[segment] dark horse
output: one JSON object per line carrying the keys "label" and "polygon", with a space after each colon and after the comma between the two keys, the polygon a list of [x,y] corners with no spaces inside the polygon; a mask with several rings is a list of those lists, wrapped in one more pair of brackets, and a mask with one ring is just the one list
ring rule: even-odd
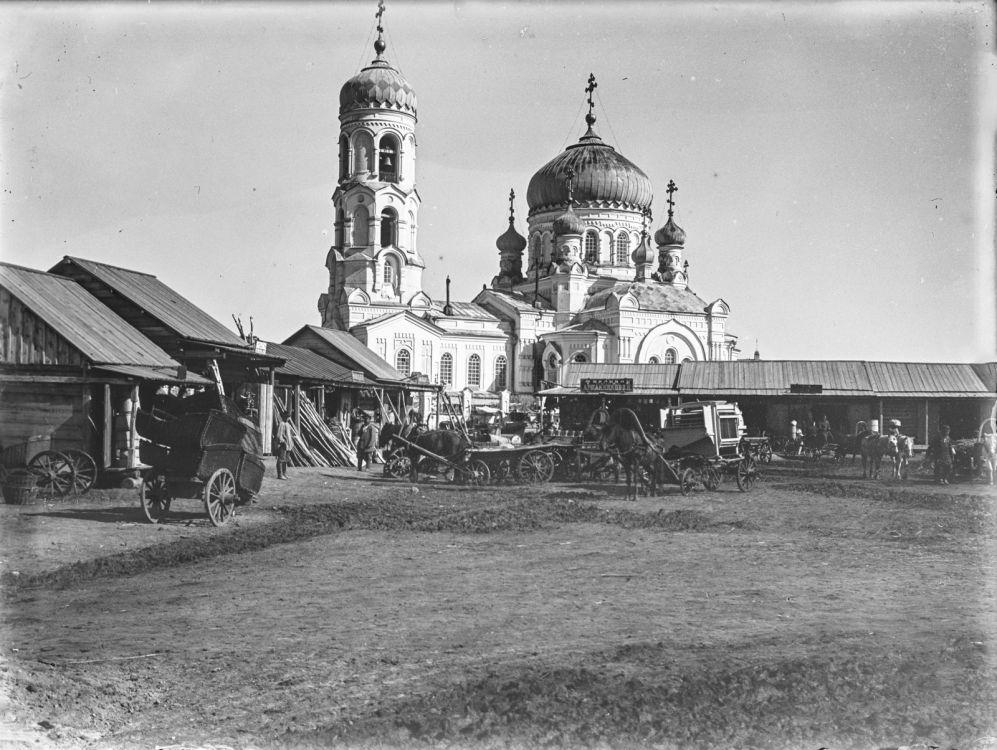
{"label": "dark horse", "polygon": [[426,455],[426,451],[454,463],[460,463],[466,452],[471,446],[470,442],[462,433],[450,430],[431,430],[418,433],[412,438],[405,438],[414,445],[403,443],[398,437],[404,426],[390,422],[381,429],[378,448],[403,446],[410,463],[410,478],[413,483],[418,481],[419,463],[425,459],[433,460]]}
{"label": "dark horse", "polygon": [[631,409],[621,408],[613,411],[609,416],[609,420],[602,426],[599,440],[601,448],[607,451],[623,465],[626,477],[626,487],[625,498],[636,500],[642,474],[649,478],[648,494],[655,492],[660,455],[657,449],[647,437],[635,413]]}

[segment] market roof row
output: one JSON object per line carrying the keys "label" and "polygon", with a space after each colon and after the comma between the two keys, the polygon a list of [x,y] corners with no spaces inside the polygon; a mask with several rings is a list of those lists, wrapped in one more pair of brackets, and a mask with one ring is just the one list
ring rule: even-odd
{"label": "market roof row", "polygon": [[935,397],[994,397],[997,378],[997,363],[913,363],[870,361],[786,360],[744,360],[740,361],[697,361],[671,365],[578,363],[565,364],[560,385],[541,391],[541,395],[555,396],[607,392],[635,395],[703,395],[762,396],[806,394],[830,396]]}

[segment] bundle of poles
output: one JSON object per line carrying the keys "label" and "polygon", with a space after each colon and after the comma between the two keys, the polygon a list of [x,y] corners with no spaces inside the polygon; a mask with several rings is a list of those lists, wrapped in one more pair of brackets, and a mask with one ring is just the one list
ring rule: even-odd
{"label": "bundle of poles", "polygon": [[[335,431],[324,423],[312,403],[306,398],[301,398],[300,403],[300,432],[294,430],[294,445],[288,456],[290,466],[312,466],[316,467],[339,466],[356,466],[357,460],[355,448],[348,433],[341,428]],[[288,415],[289,411],[275,393],[274,398],[274,411],[281,421]]]}

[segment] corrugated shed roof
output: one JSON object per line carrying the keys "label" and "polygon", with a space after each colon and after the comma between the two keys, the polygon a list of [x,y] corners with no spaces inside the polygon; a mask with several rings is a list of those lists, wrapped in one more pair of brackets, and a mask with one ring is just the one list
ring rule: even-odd
{"label": "corrugated shed roof", "polygon": [[562,372],[562,388],[579,389],[581,379],[611,379],[628,378],[633,380],[634,392],[643,391],[666,394],[675,392],[675,382],[680,368],[679,364],[626,364],[604,363],[567,363]]}
{"label": "corrugated shed roof", "polygon": [[73,280],[41,271],[0,263],[0,284],[42,320],[75,347],[92,363],[135,365],[172,368],[175,373],[179,364],[163,350]]}
{"label": "corrugated shed roof", "polygon": [[93,369],[159,383],[183,384],[188,386],[199,385],[212,385],[214,381],[192,372],[186,371],[186,368],[170,367],[159,367],[128,365],[99,365]]}
{"label": "corrugated shed roof", "polygon": [[992,362],[988,363],[972,364],[974,371],[980,379],[987,391],[993,394],[997,393],[997,362]]}
{"label": "corrugated shed roof", "polygon": [[275,370],[277,377],[281,375],[340,384],[351,384],[361,386],[373,384],[359,372],[352,371],[335,363],[319,354],[308,349],[289,345],[266,342],[266,350],[268,355],[279,357],[285,359],[285,364]]}
{"label": "corrugated shed roof", "polygon": [[152,275],[75,257],[67,256],[56,268],[63,263],[74,264],[143,310],[179,336],[185,338],[246,348],[246,344],[232,331]]}
{"label": "corrugated shed roof", "polygon": [[872,395],[872,388],[862,362],[805,360],[793,361],[745,360],[732,362],[716,361],[697,361],[684,363],[680,372],[677,385],[681,392],[691,394],[735,393],[741,395],[769,395],[789,392],[791,384],[821,385],[824,393],[836,395]]}
{"label": "corrugated shed roof", "polygon": [[407,380],[404,375],[347,332],[309,325],[304,327],[324,340],[357,365],[356,369],[370,373],[376,380],[401,382]]}
{"label": "corrugated shed roof", "polygon": [[960,363],[909,363],[887,362],[867,362],[866,367],[874,390],[885,395],[923,395],[942,396],[950,394],[957,395],[967,395],[973,393],[988,395],[992,393],[980,378],[972,365]]}

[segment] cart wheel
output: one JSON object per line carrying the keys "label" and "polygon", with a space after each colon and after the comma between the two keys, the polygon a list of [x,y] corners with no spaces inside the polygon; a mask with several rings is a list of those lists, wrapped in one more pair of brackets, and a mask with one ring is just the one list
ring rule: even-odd
{"label": "cart wheel", "polygon": [[757,479],[757,467],[753,459],[746,457],[741,460],[737,465],[736,479],[739,490],[746,491],[751,490]]}
{"label": "cart wheel", "polygon": [[763,444],[759,450],[759,462],[767,464],[771,463],[773,455],[773,450],[771,446],[767,444]]}
{"label": "cart wheel", "polygon": [[96,463],[90,455],[82,450],[71,449],[64,452],[68,459],[72,462],[75,472],[73,493],[79,495],[85,494],[94,486],[97,476],[97,468]]}
{"label": "cart wheel", "polygon": [[485,486],[491,481],[491,474],[487,464],[482,460],[478,459],[474,459],[469,461],[456,472],[457,479],[463,484],[468,484],[474,486]]}
{"label": "cart wheel", "polygon": [[46,491],[59,497],[64,496],[73,490],[75,483],[75,470],[71,459],[61,452],[49,450],[35,455],[28,464],[27,468],[36,478],[37,486]]}
{"label": "cart wheel", "polygon": [[150,523],[156,524],[169,510],[173,498],[169,492],[167,481],[164,475],[158,474],[145,479],[141,487],[141,504],[146,517]]}
{"label": "cart wheel", "polygon": [[681,473],[679,478],[680,490],[683,495],[687,495],[692,488],[695,481],[695,474],[694,470],[690,468],[685,468]]}
{"label": "cart wheel", "polygon": [[707,466],[703,468],[702,479],[704,485],[708,490],[713,491],[718,490],[722,482],[722,472],[713,466]]}
{"label": "cart wheel", "polygon": [[384,465],[383,472],[384,476],[395,478],[408,478],[411,471],[411,462],[407,455],[399,454],[390,458]]}
{"label": "cart wheel", "polygon": [[211,523],[215,526],[221,526],[234,514],[237,495],[234,476],[227,468],[220,468],[214,472],[204,486],[203,495],[205,507]]}
{"label": "cart wheel", "polygon": [[517,473],[521,482],[525,484],[538,484],[548,482],[554,473],[554,463],[549,454],[541,450],[531,450],[522,456],[517,466]]}

